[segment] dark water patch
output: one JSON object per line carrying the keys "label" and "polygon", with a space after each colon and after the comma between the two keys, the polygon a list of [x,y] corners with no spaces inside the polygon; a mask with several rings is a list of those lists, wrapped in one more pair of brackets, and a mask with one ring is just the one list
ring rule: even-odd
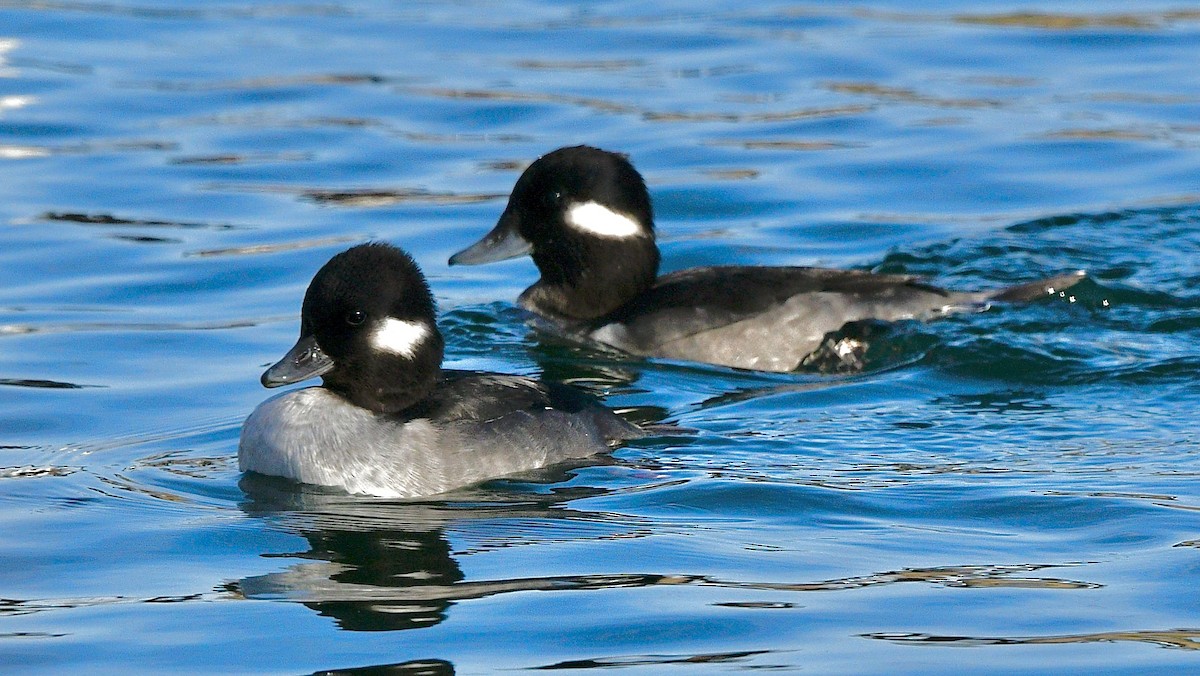
{"label": "dark water patch", "polygon": [[314,672],[314,676],[454,676],[456,671],[452,662],[439,659],[418,659],[403,662],[377,665],[321,670]]}
{"label": "dark water patch", "polygon": [[435,192],[419,189],[374,190],[370,189],[342,190],[305,189],[299,192],[303,198],[323,205],[354,207],[375,207],[403,203],[424,203],[444,205],[457,205],[491,201],[507,197],[503,193],[473,194],[442,192]]}
{"label": "dark water patch", "polygon": [[0,378],[0,386],[6,386],[21,387],[41,389],[80,389],[92,387],[106,387],[99,385],[89,385],[42,379]]}
{"label": "dark water patch", "polygon": [[[49,157],[59,155],[88,155],[115,152],[168,152],[178,150],[178,143],[152,140],[123,140],[125,141],[101,142],[51,145],[15,144],[0,144],[0,159],[25,159]],[[51,129],[38,129],[29,135],[55,135]]]}
{"label": "dark water patch", "polygon": [[[1083,94],[1079,95],[1082,99],[1098,102],[1132,103],[1146,105],[1164,106],[1181,105],[1197,102],[1197,97],[1190,95],[1142,93],[1120,91],[1109,91]],[[1194,127],[1182,127],[1186,129],[1194,129]]]}
{"label": "dark water patch", "polygon": [[[392,132],[405,139],[415,142],[437,145],[466,143],[477,144],[507,144],[530,143],[534,141],[534,137],[522,134],[502,133],[492,133],[486,134],[461,132],[449,133],[442,133],[403,131],[399,130]],[[511,166],[517,166],[511,161],[507,163]],[[521,167],[526,163],[520,162]]]}
{"label": "dark water patch", "polygon": [[774,139],[767,140],[745,139],[737,140],[719,140],[709,141],[708,145],[721,146],[732,146],[750,150],[804,151],[815,152],[844,149],[856,147],[855,144],[845,142],[824,140]]}
{"label": "dark water patch", "polygon": [[712,604],[715,606],[743,609],[764,610],[787,610],[791,609],[802,608],[803,606],[794,603],[766,601],[749,601],[745,602],[720,602]]}
{"label": "dark water patch", "polygon": [[976,335],[933,346],[925,356],[922,363],[950,373],[1004,383],[1057,387],[1091,384],[1120,383],[1133,385],[1164,384],[1174,382],[1185,383],[1193,379],[1200,357],[1190,353],[1195,338],[1188,333],[1172,333],[1163,341],[1139,341],[1132,335],[1112,334],[1101,341],[1093,342],[1076,337],[999,331],[986,336]]}
{"label": "dark water patch", "polygon": [[606,669],[668,665],[737,664],[744,662],[749,658],[772,654],[775,651],[763,650],[709,653],[683,655],[635,655],[615,657],[570,660],[530,668],[540,670]]}
{"label": "dark water patch", "polygon": [[1015,233],[1037,233],[1052,229],[1076,226],[1083,224],[1103,225],[1109,223],[1118,223],[1137,216],[1137,212],[1129,211],[1121,211],[1119,212],[1095,213],[1079,213],[1048,216],[1028,221],[1017,223],[1007,227],[1007,231]]}
{"label": "dark water patch", "polygon": [[391,130],[391,126],[383,120],[352,115],[336,116],[298,117],[277,112],[256,111],[247,113],[226,113],[185,119],[177,122],[179,126],[191,128],[201,126],[297,129],[311,130],[328,129],[355,130],[360,129],[370,129]]}
{"label": "dark water patch", "polygon": [[287,194],[324,206],[356,208],[374,208],[408,203],[446,205],[466,205],[496,200],[507,197],[507,193],[476,193],[440,192],[417,188],[402,188],[386,189],[364,188],[342,189],[309,188],[283,185],[249,184],[211,184],[207,189],[225,192],[248,192],[264,194]]}
{"label": "dark water patch", "polygon": [[1200,629],[1181,628],[1165,630],[1137,630],[1058,635],[1014,637],[960,636],[919,633],[884,632],[861,634],[864,638],[878,639],[904,644],[920,644],[971,647],[1001,645],[1049,645],[1130,642],[1151,644],[1159,647],[1188,650],[1200,650]]}
{"label": "dark water patch", "polygon": [[648,66],[648,61],[637,59],[622,59],[579,61],[556,61],[532,59],[514,61],[514,66],[522,69],[579,72],[591,71],[610,72],[619,72]]}
{"label": "dark water patch", "polygon": [[543,103],[567,105],[609,114],[637,114],[641,112],[636,106],[599,98],[535,92],[524,92],[508,90],[431,88],[427,87],[405,87],[400,89],[403,93],[433,98],[456,100],[482,100],[523,103]]}
{"label": "dark water patch", "polygon": [[187,156],[169,159],[170,164],[185,166],[240,165],[259,163],[290,162],[297,162],[310,161],[314,159],[313,154],[305,152],[295,153],[266,153],[244,154],[231,153],[208,155]]}
{"label": "dark water patch", "polygon": [[[836,118],[861,115],[873,111],[873,106],[855,105],[800,109],[759,113],[707,112],[660,112],[646,111],[642,113],[643,119],[649,122],[710,122],[733,123],[764,123]],[[830,148],[847,146],[832,142],[825,142]]]}
{"label": "dark water patch", "polygon": [[[1189,357],[1170,358],[1129,368],[1110,371],[1111,375],[1116,381],[1134,384],[1167,383],[1189,383],[1194,382],[1196,374],[1200,371],[1200,355]],[[1098,376],[1097,381],[1102,380]]]}
{"label": "dark water patch", "polygon": [[752,180],[760,177],[760,171],[753,169],[708,169],[701,172],[704,175],[717,180],[731,181]]}
{"label": "dark water patch", "polygon": [[141,244],[180,244],[182,240],[170,238],[158,237],[143,235],[130,235],[114,234],[109,236],[115,240]]}
{"label": "dark water patch", "polygon": [[[46,137],[74,137],[81,136],[86,133],[84,128],[62,124],[56,124],[36,122],[11,122],[5,121],[0,123],[0,132],[10,138],[19,139]],[[86,148],[91,146],[82,143],[65,146],[63,148]],[[54,150],[52,148],[43,149],[47,155]]]}
{"label": "dark water patch", "polygon": [[189,496],[155,487],[135,478],[131,478],[122,473],[118,473],[110,476],[96,476],[97,479],[102,486],[93,487],[92,490],[101,495],[118,500],[122,499],[122,493],[149,498],[156,501],[185,505],[193,503]]}
{"label": "dark water patch", "polygon": [[481,171],[494,172],[500,172],[518,174],[529,166],[530,162],[526,160],[492,160],[480,162],[478,166]]}
{"label": "dark water patch", "polygon": [[124,218],[105,213],[57,212],[52,211],[40,214],[37,219],[46,221],[74,223],[85,225],[159,228],[200,229],[224,231],[246,229],[242,226],[223,224],[164,220],[158,219],[146,219]]}
{"label": "dark water patch", "polygon": [[156,469],[189,478],[200,479],[213,479],[216,472],[223,472],[228,470],[230,462],[229,456],[211,457],[198,456],[188,451],[176,451],[164,451],[138,460],[130,469]]}
{"label": "dark water patch", "polygon": [[233,18],[313,18],[318,20],[334,18],[351,18],[359,15],[358,11],[340,2],[316,2],[310,3],[261,5],[254,3],[242,5],[233,5],[209,8],[205,10],[215,16],[227,16]]}
{"label": "dark water patch", "polygon": [[952,17],[953,22],[1000,28],[1035,29],[1055,31],[1089,31],[1117,29],[1146,31],[1168,29],[1179,23],[1194,23],[1200,21],[1200,12],[1183,10],[1178,11],[1102,13],[1017,12],[988,14],[959,14]]}
{"label": "dark water patch", "polygon": [[[0,337],[8,335],[49,334],[89,332],[141,332],[216,331],[245,328],[293,320],[294,316],[284,316],[187,323],[111,322],[91,322],[0,325]],[[79,387],[89,387],[87,384]]]}
{"label": "dark water patch", "polygon": [[[242,246],[200,250],[183,252],[185,257],[194,257],[203,258],[233,256],[253,256],[332,246],[336,244],[345,244],[366,241],[369,237],[363,236],[338,236],[325,238],[293,241],[276,243],[265,243]],[[277,321],[273,319],[268,321]]]}
{"label": "dark water patch", "polygon": [[832,375],[826,377],[822,377],[812,380],[803,380],[799,382],[768,384],[764,384],[731,388],[727,391],[707,398],[694,405],[696,410],[702,410],[721,407],[746,402],[750,402],[779,395],[810,392],[823,389],[837,387],[847,382],[846,376]]}
{"label": "dark water patch", "polygon": [[949,23],[1007,30],[1063,33],[1157,32],[1175,28],[1179,24],[1200,22],[1200,12],[1189,10],[1151,10],[1136,12],[1077,11],[1069,12],[1020,11],[985,13],[963,12],[940,13],[856,8],[852,10],[844,10],[823,8],[816,11],[816,15],[837,16],[853,11],[855,15],[875,21],[914,23]]}
{"label": "dark water patch", "polygon": [[1085,128],[1080,126],[1053,130],[1042,133],[1039,137],[1046,140],[1112,142],[1143,142],[1162,143],[1182,147],[1200,147],[1200,130],[1193,126],[1176,125],[1172,126],[1150,126],[1102,127]]}
{"label": "dark water patch", "polygon": [[893,87],[871,82],[828,82],[824,86],[834,93],[868,97],[880,103],[899,103],[938,108],[962,108],[966,109],[987,108],[996,108],[1006,105],[1004,101],[992,99],[970,98],[953,98],[939,97],[920,93],[912,89]]}
{"label": "dark water patch", "polygon": [[1047,491],[1045,495],[1081,495],[1090,497],[1129,499],[1148,500],[1157,502],[1177,500],[1176,496],[1157,494],[1146,494],[1105,491],[1072,492],[1064,491]]}
{"label": "dark water patch", "polygon": [[73,598],[67,597],[48,599],[24,599],[8,598],[0,599],[0,616],[19,616],[52,611],[115,605],[153,603],[185,603],[197,601],[210,601],[218,597],[213,594],[187,594],[171,596],[137,597],[115,596],[79,597]]}
{"label": "dark water patch", "polygon": [[126,83],[124,86],[153,89],[159,91],[198,92],[207,92],[227,90],[249,90],[258,92],[263,90],[303,86],[333,86],[380,85],[395,82],[396,79],[381,75],[368,73],[331,73],[290,76],[273,76],[214,82],[206,82],[193,80],[161,81],[138,83]]}

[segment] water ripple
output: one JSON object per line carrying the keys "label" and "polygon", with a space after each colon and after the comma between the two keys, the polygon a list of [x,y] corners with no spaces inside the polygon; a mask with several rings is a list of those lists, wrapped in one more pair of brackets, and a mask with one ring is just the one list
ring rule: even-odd
{"label": "water ripple", "polygon": [[419,188],[397,188],[393,189],[359,188],[337,189],[261,184],[211,184],[209,190],[228,192],[248,192],[266,194],[289,194],[320,205],[353,208],[373,208],[408,203],[447,205],[466,205],[497,200],[508,196],[504,193],[481,193],[437,192]]}
{"label": "water ripple", "polygon": [[[0,510],[7,662],[41,672],[235,671],[258,667],[303,674],[344,661],[348,672],[469,673],[514,669],[924,671],[1031,670],[1027,651],[906,651],[905,646],[1036,645],[1060,671],[1186,669],[1200,636],[1193,627],[1199,467],[1195,424],[1200,366],[1200,193],[1196,188],[1196,11],[1188,7],[1097,8],[1078,1],[1030,11],[961,3],[632,5],[316,2],[190,4],[140,0],[0,2],[0,429]],[[256,376],[293,338],[308,275],[336,250],[370,236],[404,244],[423,265],[440,300],[448,366],[532,374],[582,386],[628,417],[669,431],[606,456],[497,480],[427,501],[386,501],[240,476],[235,459],[240,423],[265,396]],[[799,373],[769,375],[626,356],[562,343],[529,326],[513,299],[538,276],[528,259],[476,269],[444,268],[446,257],[494,225],[521,169],[553,147],[585,142],[629,153],[651,184],[666,269],[712,264],[825,265],[921,275],[948,289],[989,289],[1083,269],[1089,277],[1068,291],[934,322],[862,323],[827,336],[829,357],[853,340],[868,344],[857,372],[820,357]]]}
{"label": "water ripple", "polygon": [[882,632],[861,634],[864,638],[879,639],[898,643],[931,644],[971,647],[997,645],[1049,645],[1124,642],[1148,643],[1159,647],[1188,650],[1200,650],[1200,629],[1183,629],[1118,631],[1060,635],[1013,637],[983,637],[940,635],[921,633]]}
{"label": "water ripple", "polygon": [[646,666],[671,665],[726,664],[737,664],[745,662],[749,658],[757,657],[771,654],[776,651],[764,650],[676,655],[629,655],[617,657],[594,658],[570,660],[530,668],[539,670],[588,669],[607,669]]}

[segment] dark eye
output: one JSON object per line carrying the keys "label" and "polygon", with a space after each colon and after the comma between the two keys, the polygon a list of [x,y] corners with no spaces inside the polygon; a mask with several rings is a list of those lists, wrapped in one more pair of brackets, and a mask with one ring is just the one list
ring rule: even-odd
{"label": "dark eye", "polygon": [[557,190],[545,192],[543,196],[544,205],[548,208],[555,208],[561,203],[562,197],[562,193]]}
{"label": "dark eye", "polygon": [[366,317],[365,313],[359,310],[352,310],[345,317],[346,323],[353,326],[357,326],[363,323]]}

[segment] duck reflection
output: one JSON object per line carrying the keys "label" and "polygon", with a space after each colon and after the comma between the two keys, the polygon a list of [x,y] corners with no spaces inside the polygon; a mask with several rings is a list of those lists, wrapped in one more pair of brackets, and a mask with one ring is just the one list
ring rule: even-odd
{"label": "duck reflection", "polygon": [[[611,530],[626,531],[628,524],[616,523],[610,528],[603,527],[609,516],[562,508],[562,503],[605,492],[595,488],[554,486],[538,493],[544,482],[561,482],[570,468],[561,466],[535,474],[529,492],[489,490],[488,485],[454,492],[452,501],[411,502],[383,501],[344,494],[257,475],[244,475],[239,484],[248,499],[240,506],[247,514],[273,521],[283,529],[297,533],[307,539],[309,551],[272,555],[300,561],[278,572],[245,578],[230,585],[229,590],[245,598],[293,600],[335,620],[339,627],[353,631],[386,631],[427,627],[441,622],[454,602],[511,591],[585,586],[610,580],[538,578],[466,582],[446,533],[473,520],[504,520],[510,523],[552,519],[572,519],[601,524],[599,537]],[[594,528],[588,537],[598,536]]]}

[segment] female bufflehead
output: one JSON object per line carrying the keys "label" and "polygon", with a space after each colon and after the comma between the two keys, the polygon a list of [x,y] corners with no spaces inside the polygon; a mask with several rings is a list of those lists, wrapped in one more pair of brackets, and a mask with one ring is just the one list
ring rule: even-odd
{"label": "female bufflehead", "polygon": [[954,292],[933,287],[912,276],[805,267],[721,266],[690,268],[658,277],[659,253],[655,240],[651,201],[643,178],[623,155],[585,146],[560,148],[536,160],[518,179],[496,227],[481,240],[451,257],[450,264],[479,264],[531,254],[542,278],[519,296],[519,303],[566,333],[608,345],[636,355],[664,357],[768,371],[794,371],[823,344],[826,335],[853,321],[924,319],[1000,301],[1026,301],[1078,282],[1081,272],[996,291]]}
{"label": "female bufflehead", "polygon": [[643,431],[573,388],[512,375],[440,369],[444,342],[435,322],[435,305],[424,276],[408,254],[385,243],[359,245],[333,257],[314,277],[303,300],[300,338],[286,356],[262,375],[263,386],[275,387],[322,375],[322,386],[290,391],[266,400],[255,409],[243,426],[239,447],[239,470],[384,497],[417,497],[439,493],[489,478],[600,453],[619,441],[645,436]]}

